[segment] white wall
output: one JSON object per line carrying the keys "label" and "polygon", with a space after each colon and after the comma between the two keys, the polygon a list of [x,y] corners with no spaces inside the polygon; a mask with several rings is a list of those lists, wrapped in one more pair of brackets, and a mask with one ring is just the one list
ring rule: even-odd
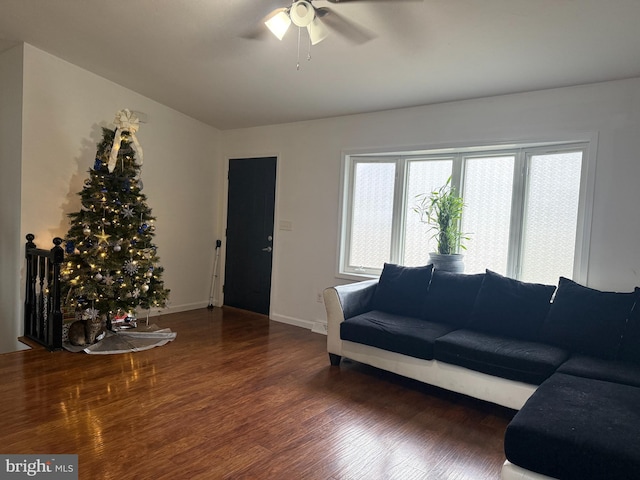
{"label": "white wall", "polygon": [[[640,148],[637,140],[640,136],[640,79],[621,81],[496,97],[300,123],[227,131],[223,132],[222,159],[277,154],[279,158],[271,318],[301,325],[325,321],[323,306],[315,301],[317,293],[327,286],[345,282],[336,277],[341,157],[344,151],[384,148],[440,147],[464,144],[490,144],[518,140],[551,140],[589,136],[598,139],[591,241],[586,283],[596,288],[627,291],[640,283],[640,220],[637,211],[640,200]],[[278,220],[290,220],[293,225],[292,231],[277,230]]]}
{"label": "white wall", "polygon": [[9,351],[19,348],[15,339],[23,333],[21,325],[11,320],[20,316],[20,284],[16,281],[19,277],[23,263],[23,254],[15,247],[21,243],[20,232],[20,193],[21,185],[19,181],[21,169],[22,91],[23,49],[21,45],[0,54],[0,165],[2,169],[0,176],[0,245],[0,328],[0,352]]}
{"label": "white wall", "polygon": [[[145,113],[149,121],[141,125],[137,136],[144,150],[143,182],[148,204],[157,218],[156,242],[166,286],[171,289],[170,310],[177,311],[207,306],[209,296],[209,283],[219,212],[216,206],[215,176],[220,134],[217,130],[136,93],[28,45],[24,45],[24,64],[22,114],[22,175],[12,180],[22,187],[15,206],[21,217],[9,226],[13,232],[19,227],[18,243],[7,253],[22,262],[24,237],[28,233],[35,233],[38,247],[49,248],[54,236],[64,236],[68,228],[67,214],[80,209],[78,193],[94,162],[96,145],[102,139],[101,126],[111,127],[116,111],[125,108]],[[13,312],[3,310],[0,336],[14,338],[16,329],[21,332],[22,319]],[[6,227],[2,218],[2,231]]]}

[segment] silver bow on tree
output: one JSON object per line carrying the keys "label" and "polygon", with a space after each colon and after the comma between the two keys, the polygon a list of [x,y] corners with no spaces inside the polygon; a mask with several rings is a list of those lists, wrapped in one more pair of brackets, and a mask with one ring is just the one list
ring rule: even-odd
{"label": "silver bow on tree", "polygon": [[143,165],[143,152],[135,134],[139,128],[139,120],[136,114],[127,109],[124,109],[117,112],[114,122],[116,126],[115,136],[108,163],[108,169],[111,174],[115,168],[117,161],[117,157],[121,144],[123,132],[127,132],[133,148],[137,155],[137,165]]}

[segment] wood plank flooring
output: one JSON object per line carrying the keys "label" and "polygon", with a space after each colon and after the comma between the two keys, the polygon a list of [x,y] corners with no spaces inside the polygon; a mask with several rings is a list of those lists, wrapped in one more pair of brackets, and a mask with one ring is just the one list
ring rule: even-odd
{"label": "wood plank flooring", "polygon": [[503,433],[514,411],[424,385],[353,362],[343,362],[340,367],[330,367],[325,348],[326,337],[300,328],[273,322],[262,316],[227,307],[166,315],[151,320],[177,332],[177,339],[168,345],[143,352],[117,355],[92,355],[32,350],[0,355],[0,453],[79,454],[79,479],[326,479],[331,480],[386,479],[498,479],[503,460]]}

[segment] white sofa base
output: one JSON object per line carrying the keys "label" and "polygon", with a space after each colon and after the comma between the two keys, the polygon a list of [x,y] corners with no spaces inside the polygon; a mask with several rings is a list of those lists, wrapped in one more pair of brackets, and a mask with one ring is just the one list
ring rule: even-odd
{"label": "white sofa base", "polygon": [[489,375],[462,367],[434,360],[424,360],[362,344],[341,340],[342,346],[340,355],[347,358],[407,377],[435,386],[514,409],[519,410],[536,389],[536,386]]}
{"label": "white sofa base", "polygon": [[556,479],[537,473],[530,471],[511,463],[507,460],[503,465],[501,475],[502,480],[556,480]]}

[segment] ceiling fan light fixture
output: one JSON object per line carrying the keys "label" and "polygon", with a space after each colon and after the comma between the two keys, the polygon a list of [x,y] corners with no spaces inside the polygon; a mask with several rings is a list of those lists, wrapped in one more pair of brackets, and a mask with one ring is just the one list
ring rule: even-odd
{"label": "ceiling fan light fixture", "polygon": [[291,23],[291,19],[287,13],[285,8],[275,15],[268,19],[265,24],[274,35],[281,41],[289,27]]}
{"label": "ceiling fan light fixture", "polygon": [[324,24],[316,17],[315,17],[311,23],[307,27],[308,32],[310,40],[312,45],[315,45],[323,40],[327,37],[329,32]]}
{"label": "ceiling fan light fixture", "polygon": [[315,17],[315,9],[308,1],[304,0],[299,0],[294,2],[290,9],[289,13],[291,20],[296,26],[301,27],[306,27],[311,24]]}

